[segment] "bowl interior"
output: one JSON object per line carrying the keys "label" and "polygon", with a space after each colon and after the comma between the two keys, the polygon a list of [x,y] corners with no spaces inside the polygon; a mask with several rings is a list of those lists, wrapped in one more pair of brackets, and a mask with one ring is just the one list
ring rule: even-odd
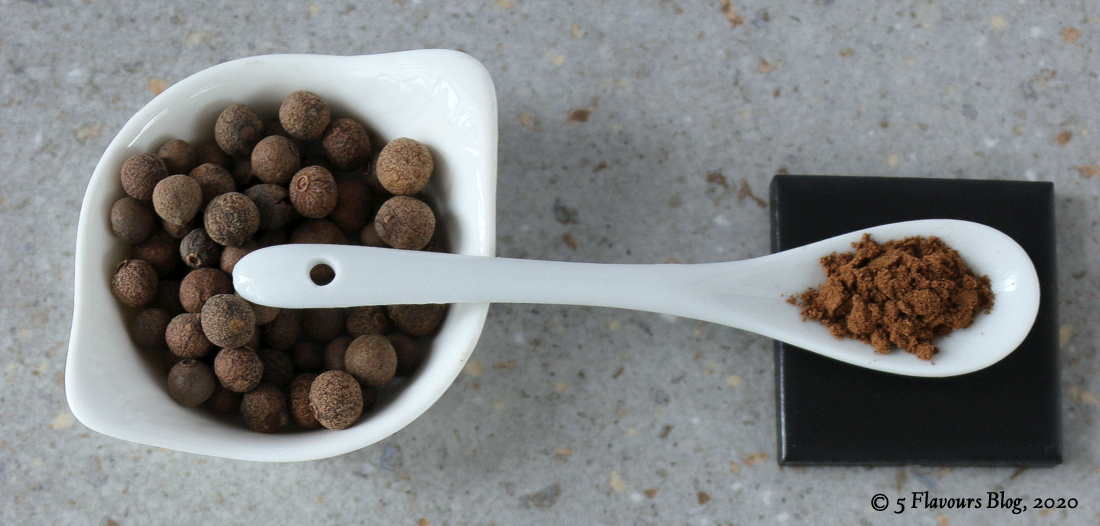
{"label": "bowl interior", "polygon": [[382,141],[407,135],[429,146],[437,164],[428,192],[451,252],[492,257],[495,252],[495,200],[497,145],[496,93],[487,71],[478,61],[463,53],[446,50],[421,50],[366,56],[270,55],[234,60],[203,70],[164,91],[130,119],[111,143],[93,173],[82,205],[77,236],[74,316],[66,367],[66,394],[74,416],[91,429],[113,437],[164,448],[228,458],[264,461],[295,461],[330,457],[365,447],[396,432],[429,408],[453,382],[478,341],[489,305],[485,304],[452,305],[419,372],[389,389],[373,411],[348,430],[262,434],[225,421],[204,410],[183,408],[168,397],[159,361],[134,347],[126,327],[136,311],[123,307],[110,293],[109,282],[117,263],[127,257],[128,247],[109,230],[109,210],[114,201],[124,196],[118,176],[122,162],[133,153],[152,152],[169,139],[180,138],[199,144],[212,141],[212,127],[220,111],[233,102],[247,104],[263,117],[276,115],[281,100],[293,90],[310,90],[325,98],[335,115],[358,118]]}

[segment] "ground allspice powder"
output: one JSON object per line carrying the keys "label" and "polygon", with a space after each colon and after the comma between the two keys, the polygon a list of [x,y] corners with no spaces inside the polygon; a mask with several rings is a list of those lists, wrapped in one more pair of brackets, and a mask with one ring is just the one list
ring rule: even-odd
{"label": "ground allspice powder", "polygon": [[978,313],[992,309],[994,296],[987,276],[977,276],[965,263],[956,251],[937,238],[911,237],[879,244],[866,233],[858,243],[852,243],[856,253],[832,254],[820,259],[828,279],[819,289],[811,289],[787,301],[800,305],[804,320],[822,321],[837,338],[852,338],[872,345],[878,354],[888,354],[894,346],[927,360],[939,351],[932,342],[935,338],[970,326]]}

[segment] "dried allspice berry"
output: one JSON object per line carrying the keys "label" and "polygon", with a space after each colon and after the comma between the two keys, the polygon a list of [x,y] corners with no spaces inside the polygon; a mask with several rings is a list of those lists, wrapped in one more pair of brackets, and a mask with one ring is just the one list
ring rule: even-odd
{"label": "dried allspice berry", "polygon": [[244,194],[256,205],[260,217],[259,228],[265,231],[282,228],[295,214],[293,206],[289,200],[289,191],[284,187],[274,184],[258,184],[245,190]]}
{"label": "dried allspice berry", "polygon": [[414,305],[391,305],[386,307],[387,313],[401,331],[412,336],[425,336],[435,331],[445,318],[447,305],[443,304],[416,304]]}
{"label": "dried allspice berry", "polygon": [[120,171],[121,184],[125,192],[133,198],[143,201],[151,201],[155,187],[160,181],[169,176],[168,171],[163,162],[155,155],[148,153],[137,153],[127,158],[124,162]]}
{"label": "dried allspice berry", "polygon": [[298,171],[291,180],[289,189],[290,199],[295,209],[304,217],[316,219],[325,217],[336,207],[337,191],[335,179],[329,171],[319,166],[310,166]]}
{"label": "dried allspice berry", "polygon": [[215,381],[215,387],[214,391],[204,404],[206,408],[217,413],[226,414],[230,414],[235,413],[239,410],[242,397],[241,393],[234,392],[221,385],[220,382]]}
{"label": "dried allspice berry", "polygon": [[326,220],[312,220],[304,223],[297,228],[291,235],[289,241],[295,244],[347,244],[347,239],[341,230],[333,222]]}
{"label": "dried allspice berry", "polygon": [[266,325],[274,321],[281,310],[280,308],[261,305],[249,302],[249,303],[253,309],[256,325]]}
{"label": "dried allspice berry", "polygon": [[413,197],[398,195],[384,202],[380,207],[375,217],[374,224],[379,237],[383,241],[394,248],[410,250],[419,250],[426,246],[434,234],[436,221],[433,212],[427,204],[420,200]]}
{"label": "dried allspice berry", "polygon": [[158,277],[154,267],[146,261],[138,259],[130,259],[121,262],[117,267],[111,283],[112,291],[117,298],[125,304],[132,307],[140,307],[149,304],[153,299],[157,291]]}
{"label": "dried allspice berry", "polygon": [[243,346],[251,339],[255,325],[254,313],[250,304],[238,296],[231,294],[222,294],[210,297],[201,310],[201,319],[203,331],[211,342],[217,346],[226,348]]}
{"label": "dried allspice berry", "polygon": [[165,337],[167,346],[173,354],[182,358],[201,358],[205,356],[213,349],[213,345],[206,337],[202,329],[200,315],[196,313],[185,313],[176,316],[170,321],[166,329]]}
{"label": "dried allspice berry", "polygon": [[329,342],[324,351],[324,370],[333,370],[346,371],[345,364],[345,357],[347,348],[354,339],[348,336],[340,336]]}
{"label": "dried allspice berry", "polygon": [[331,429],[344,429],[354,424],[359,418],[363,409],[363,394],[358,382],[350,374],[340,371],[328,371],[315,378],[310,388],[309,400],[315,416],[322,426]]}
{"label": "dried allspice berry", "polygon": [[187,141],[180,139],[174,139],[161,146],[158,150],[157,155],[162,161],[170,174],[186,174],[198,165],[198,156],[196,151]]}
{"label": "dried allspice berry", "polygon": [[169,176],[157,183],[152,196],[154,209],[158,215],[167,222],[176,225],[180,225],[192,219],[198,211],[202,203],[202,191],[199,183],[187,175],[180,174]]}
{"label": "dried allspice berry", "polygon": [[236,191],[236,184],[231,173],[225,168],[219,165],[211,163],[206,163],[198,166],[191,170],[189,174],[191,178],[198,182],[202,193],[202,208],[206,207],[212,198],[222,194]]}
{"label": "dried allspice berry", "polygon": [[373,221],[369,221],[361,231],[359,237],[361,245],[366,246],[384,248],[388,248],[389,246],[379,235],[375,225]]}
{"label": "dried allspice berry", "polygon": [[303,429],[315,429],[321,426],[309,404],[309,394],[313,381],[317,378],[318,374],[308,373],[304,373],[299,375],[292,380],[288,389],[288,400],[290,416],[295,425]]}
{"label": "dried allspice berry", "polygon": [[175,364],[169,372],[167,384],[170,396],[178,403],[186,407],[193,407],[201,404],[208,400],[215,390],[216,383],[214,374],[209,365],[194,359],[184,359]]}
{"label": "dried allspice berry", "polygon": [[131,247],[131,257],[146,261],[152,265],[160,277],[168,276],[177,266],[180,242],[164,232],[157,232],[145,240]]}
{"label": "dried allspice berry", "polygon": [[237,186],[241,188],[245,187],[252,180],[252,170],[250,157],[238,157],[234,159],[231,172]]}
{"label": "dried allspice berry", "polygon": [[227,170],[231,169],[233,165],[233,158],[227,154],[214,144],[207,143],[195,147],[195,149],[199,165],[210,163],[217,165]]}
{"label": "dried allspice berry", "polygon": [[322,135],[329,123],[330,117],[330,110],[322,98],[312,92],[304,91],[296,91],[289,94],[282,103],[279,110],[279,120],[286,132],[296,139],[305,140],[311,140],[316,139]]}
{"label": "dried allspice berry", "polygon": [[195,223],[194,219],[191,220],[179,225],[172,224],[162,219],[160,221],[163,231],[175,239],[181,239],[187,235],[195,227]]}
{"label": "dried allspice berry", "polygon": [[204,226],[211,239],[223,245],[240,245],[258,231],[260,218],[258,209],[251,199],[243,194],[236,192],[229,192],[213,198],[207,207],[204,216]]}
{"label": "dried allspice berry", "polygon": [[371,144],[369,137],[364,127],[358,121],[348,118],[338,118],[333,121],[323,135],[322,140],[322,147],[326,155],[337,168],[342,171],[349,171],[358,169],[366,164],[370,158]]}
{"label": "dried allspice berry", "polygon": [[337,184],[337,196],[336,205],[329,216],[330,220],[343,230],[351,232],[360,232],[369,220],[371,194],[364,184],[353,181],[345,181]]}
{"label": "dried allspice berry", "polygon": [[345,311],[341,308],[324,308],[320,309],[304,309],[301,314],[301,324],[304,335],[311,340],[318,342],[329,342],[341,334],[345,326]]}
{"label": "dried allspice berry", "polygon": [[397,333],[388,334],[386,337],[394,348],[397,359],[397,365],[395,373],[396,377],[405,377],[409,376],[419,367],[424,355],[423,349],[419,345],[413,338],[405,334],[397,332]]}
{"label": "dried allspice berry", "polygon": [[421,191],[429,180],[434,168],[434,160],[427,146],[412,139],[406,138],[398,138],[388,143],[380,152],[374,168],[379,182],[386,190],[395,195],[412,195]]}
{"label": "dried allspice berry", "polygon": [[368,334],[384,334],[390,326],[390,321],[384,306],[361,306],[348,309],[346,321],[346,329],[349,334],[354,337],[362,336]]}
{"label": "dried allspice berry", "polygon": [[286,402],[286,398],[281,390],[275,386],[265,383],[244,394],[241,401],[240,410],[246,425],[256,431],[267,433],[276,432],[289,423],[289,414]]}
{"label": "dried allspice berry", "polygon": [[259,248],[259,246],[254,240],[249,240],[238,246],[230,245],[225,247],[221,252],[220,263],[220,267],[225,273],[232,274],[237,262],[251,252]]}
{"label": "dried allspice berry", "polygon": [[263,137],[263,124],[254,111],[242,104],[231,104],[219,116],[215,124],[215,141],[224,152],[233,157],[250,157],[253,148]]}
{"label": "dried allspice berry", "polygon": [[352,341],[345,353],[345,370],[364,386],[377,387],[384,385],[394,377],[397,365],[397,359],[395,350],[387,338],[381,335],[373,334],[359,337]]}
{"label": "dried allspice berry", "polygon": [[197,313],[201,312],[203,306],[210,297],[221,294],[232,294],[234,290],[231,276],[217,268],[201,268],[189,272],[180,283],[179,299],[184,309],[188,312]]}
{"label": "dried allspice berry", "polygon": [[220,383],[225,387],[236,392],[245,393],[254,389],[260,384],[263,372],[263,364],[256,352],[249,348],[240,347],[222,349],[214,359],[214,371]]}
{"label": "dried allspice berry", "polygon": [[170,314],[164,310],[157,308],[148,308],[139,313],[132,321],[130,325],[130,333],[135,343],[140,349],[151,351],[167,348],[166,335],[167,328],[172,318]]}
{"label": "dried allspice berry", "polygon": [[179,255],[187,266],[193,269],[216,266],[220,259],[223,247],[208,236],[205,229],[200,227],[192,230],[188,235],[184,237],[179,246]]}
{"label": "dried allspice berry", "polygon": [[156,222],[156,218],[152,210],[140,201],[132,197],[124,197],[115,202],[112,206],[110,213],[110,225],[114,234],[131,244],[136,244],[146,239],[153,231]]}
{"label": "dried allspice berry", "polygon": [[272,349],[262,349],[257,351],[257,354],[261,360],[263,366],[263,370],[261,382],[269,383],[283,389],[293,379],[294,368],[289,356],[284,352]]}
{"label": "dried allspice berry", "polygon": [[299,151],[290,139],[279,135],[270,135],[259,142],[252,151],[251,158],[252,175],[259,179],[264,183],[286,185],[301,167],[301,156]]}
{"label": "dried allspice berry", "polygon": [[273,320],[264,327],[264,341],[271,347],[278,350],[285,351],[291,349],[301,338],[302,334],[299,311],[291,309],[281,309]]}

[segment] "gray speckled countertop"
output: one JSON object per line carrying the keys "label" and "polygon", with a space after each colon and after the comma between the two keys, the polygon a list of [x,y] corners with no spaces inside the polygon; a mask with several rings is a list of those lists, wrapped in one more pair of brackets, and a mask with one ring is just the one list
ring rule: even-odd
{"label": "gray speckled countertop", "polygon": [[[175,5],[132,1],[0,0],[0,159],[0,298],[0,524],[384,523],[417,525],[474,524],[1096,524],[1100,519],[1100,378],[1098,372],[1100,138],[1099,7],[1090,2],[974,2],[807,0],[795,2],[539,2],[503,0],[440,4],[428,1],[259,3],[218,1]],[[706,262],[761,256],[769,251],[767,185],[776,172],[1054,181],[1057,199],[1065,463],[1050,469],[899,467],[780,468],[777,463],[772,341],[729,328],[641,313],[581,307],[494,305],[472,362],[440,401],[416,422],[381,443],[337,458],[297,464],[258,464],[195,456],[118,441],[87,430],[70,415],[63,390],[63,371],[72,310],[75,227],[85,185],[103,149],[127,119],[164,87],[210,65],[247,55],[289,52],[361,54],[427,47],[462,49],[482,61],[496,80],[500,121],[498,239],[501,256],[596,262]],[[966,497],[1002,490],[1015,497],[1076,497],[1077,509],[1026,512],[916,509],[899,515],[871,510],[872,494]]]}

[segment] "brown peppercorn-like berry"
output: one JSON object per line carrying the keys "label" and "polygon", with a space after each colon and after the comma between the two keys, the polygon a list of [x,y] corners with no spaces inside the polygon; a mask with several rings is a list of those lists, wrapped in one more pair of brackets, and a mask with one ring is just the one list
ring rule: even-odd
{"label": "brown peppercorn-like berry", "polygon": [[252,332],[252,335],[248,341],[244,346],[245,347],[255,350],[262,348],[262,330],[259,326],[255,326]]}
{"label": "brown peppercorn-like berry", "polygon": [[160,277],[166,276],[176,268],[179,257],[179,241],[164,232],[158,232],[145,240],[131,247],[131,257],[146,261],[152,265]]}
{"label": "brown peppercorn-like berry", "polygon": [[244,157],[234,158],[232,170],[231,171],[232,174],[237,187],[242,188],[246,186],[252,179],[252,168],[250,158]]}
{"label": "brown peppercorn-like berry", "polygon": [[251,349],[240,347],[235,348],[226,348],[219,351],[214,360],[214,372],[221,384],[232,391],[244,393],[254,389],[260,383],[263,372],[263,364],[256,352]]}
{"label": "brown peppercorn-like berry", "polygon": [[259,226],[261,230],[273,230],[283,227],[295,214],[293,206],[289,201],[289,193],[287,189],[275,184],[261,184],[245,189],[244,193],[256,205],[260,219]]}
{"label": "brown peppercorn-like berry", "polygon": [[202,191],[197,181],[186,175],[180,174],[167,177],[159,182],[154,189],[152,200],[154,209],[159,217],[172,224],[180,225],[192,219],[198,211],[202,203]]}
{"label": "brown peppercorn-like berry", "polygon": [[220,347],[227,348],[244,346],[252,336],[255,325],[254,313],[250,304],[243,299],[230,293],[217,295],[210,297],[201,310],[201,319],[203,331],[211,342]]}
{"label": "brown peppercorn-like berry", "polygon": [[199,227],[192,230],[182,241],[179,246],[179,255],[187,266],[193,269],[215,266],[219,262],[223,248],[208,236],[204,228]]}
{"label": "brown peppercorn-like berry", "polygon": [[390,325],[390,320],[386,313],[385,307],[381,306],[361,306],[348,309],[346,324],[346,329],[349,334],[354,337],[362,336],[368,334],[384,334]]}
{"label": "brown peppercorn-like berry", "polygon": [[156,223],[156,218],[151,209],[140,201],[132,197],[124,197],[113,204],[110,213],[110,223],[112,231],[118,236],[128,243],[135,244],[144,240],[151,234]]}
{"label": "brown peppercorn-like berry", "polygon": [[249,302],[249,303],[253,310],[256,324],[259,325],[266,325],[273,322],[276,317],[279,313],[281,309],[276,307],[272,307],[256,304]]}
{"label": "brown peppercorn-like berry", "polygon": [[148,305],[152,308],[157,308],[165,311],[173,317],[185,312],[179,297],[180,286],[180,282],[175,280],[161,280],[158,284],[157,291],[152,302]]}
{"label": "brown peppercorn-like berry", "polygon": [[199,313],[209,298],[221,294],[230,294],[234,291],[231,277],[220,269],[210,268],[200,268],[190,272],[181,280],[179,298],[182,306],[188,312]]}
{"label": "brown peppercorn-like berry", "polygon": [[291,348],[290,355],[291,360],[295,368],[302,371],[320,371],[324,366],[324,347],[319,343],[304,339],[299,341]]}
{"label": "brown peppercorn-like berry", "polygon": [[398,138],[388,143],[381,151],[376,162],[376,172],[378,180],[384,188],[395,195],[412,195],[421,191],[429,180],[434,168],[434,161],[432,155],[426,146],[412,139],[406,138]]}
{"label": "brown peppercorn-like berry", "polygon": [[142,201],[151,201],[155,187],[158,183],[169,175],[168,171],[163,162],[155,155],[148,153],[137,153],[127,158],[124,162],[120,171],[120,178],[123,189],[129,196]]}
{"label": "brown peppercorn-like berry", "polygon": [[288,309],[281,309],[274,319],[264,327],[264,340],[270,347],[282,351],[290,350],[301,338],[302,332],[301,328],[299,311]]}
{"label": "brown peppercorn-like berry", "polygon": [[345,325],[345,311],[341,308],[325,308],[321,309],[306,309],[301,312],[301,323],[303,332],[306,337],[316,342],[328,342],[340,335]]}
{"label": "brown peppercorn-like berry", "polygon": [[279,135],[270,135],[259,142],[252,151],[251,158],[252,175],[265,183],[284,185],[288,184],[293,176],[301,167],[300,152],[290,139]]}
{"label": "brown peppercorn-like berry", "polygon": [[299,152],[304,154],[307,146],[307,141],[300,140],[293,137],[286,131],[276,116],[276,117],[264,122],[266,136],[281,136],[290,140],[297,150]]}
{"label": "brown peppercorn-like berry", "polygon": [[363,246],[377,247],[384,248],[388,248],[389,246],[378,234],[374,221],[369,221],[361,231],[359,236],[360,242]]}
{"label": "brown peppercorn-like berry", "polygon": [[253,110],[242,104],[231,104],[219,116],[215,124],[215,139],[219,147],[230,156],[239,157],[250,157],[253,148],[263,137],[263,126],[262,122]]}
{"label": "brown peppercorn-like berry", "polygon": [[313,382],[318,375],[311,373],[304,373],[296,377],[292,380],[288,389],[288,398],[290,417],[294,424],[303,429],[314,429],[320,427],[320,423],[317,420],[309,404],[309,392]]}
{"label": "brown peppercorn-like berry", "polygon": [[340,118],[334,120],[324,133],[322,139],[322,147],[326,155],[340,171],[349,171],[357,169],[365,165],[369,161],[371,150],[371,142],[365,129],[358,121],[348,118]]}
{"label": "brown peppercorn-like berry", "polygon": [[112,291],[116,297],[126,305],[133,307],[140,307],[149,304],[153,299],[156,293],[158,282],[157,273],[153,266],[144,260],[136,259],[130,259],[121,262],[117,267],[111,283]]}
{"label": "brown peppercorn-like berry", "polygon": [[443,304],[419,304],[417,305],[391,305],[386,307],[387,313],[401,331],[412,336],[425,336],[435,331],[445,318],[447,305]]}
{"label": "brown peppercorn-like berry", "polygon": [[256,237],[256,240],[262,249],[270,246],[275,246],[285,244],[289,241],[289,237],[285,229],[280,228],[278,229],[263,232]]}
{"label": "brown peppercorn-like berry", "polygon": [[333,370],[346,371],[345,364],[345,356],[347,348],[354,339],[348,336],[341,336],[334,339],[325,347],[324,356],[324,370]]}
{"label": "brown peppercorn-like berry", "polygon": [[204,405],[208,409],[217,413],[226,414],[236,413],[239,409],[242,397],[241,393],[234,392],[221,385],[220,382],[215,381],[215,388],[213,393],[207,400]]}
{"label": "brown peppercorn-like berry", "polygon": [[180,225],[172,224],[162,219],[160,221],[163,231],[175,239],[181,239],[193,230],[195,226],[195,222],[193,219]]}
{"label": "brown peppercorn-like berry", "polygon": [[186,407],[193,407],[201,404],[210,398],[214,391],[216,383],[214,374],[209,365],[194,359],[183,359],[172,367],[169,373],[167,382],[169,394],[176,402]]}
{"label": "brown peppercorn-like berry", "polygon": [[282,388],[292,381],[294,368],[290,358],[286,353],[272,349],[263,349],[256,351],[263,365],[263,372],[261,382],[269,383],[277,387]]}
{"label": "brown peppercorn-like berry", "polygon": [[378,236],[386,243],[394,248],[410,250],[420,250],[429,242],[435,230],[435,217],[429,206],[422,201],[413,197],[400,195],[389,199],[381,205],[375,218],[374,223]]}
{"label": "brown peppercorn-like berry", "polygon": [[259,248],[259,245],[251,239],[246,241],[241,246],[226,246],[221,252],[220,263],[220,267],[225,273],[232,274],[237,262],[251,252]]}
{"label": "brown peppercorn-like berry", "polygon": [[166,311],[156,308],[150,308],[144,310],[135,317],[130,324],[130,334],[137,346],[141,349],[150,351],[167,348],[166,337],[166,330],[172,318]]}
{"label": "brown peppercorn-like berry", "polygon": [[253,430],[266,433],[275,432],[289,423],[289,414],[284,394],[278,387],[265,383],[244,394],[241,401],[240,410],[246,424]]}
{"label": "brown peppercorn-like berry", "polygon": [[213,346],[202,330],[200,314],[195,313],[186,313],[175,316],[169,323],[166,329],[166,344],[173,354],[182,358],[201,358],[205,356],[212,350]]}
{"label": "brown peppercorn-like berry", "polygon": [[283,127],[290,136],[302,140],[312,140],[321,137],[329,123],[330,117],[330,111],[323,99],[315,94],[307,91],[296,91],[289,94],[282,103],[279,110],[279,120]]}
{"label": "brown peppercorn-like berry", "polygon": [[204,216],[204,225],[209,236],[215,241],[223,245],[239,245],[250,238],[259,228],[260,215],[256,205],[246,195],[236,192],[229,192],[213,198],[207,207]]}
{"label": "brown peppercorn-like berry", "polygon": [[353,181],[346,181],[337,184],[337,198],[336,205],[329,217],[338,227],[345,231],[358,232],[366,225],[369,219],[371,194],[364,184]]}
{"label": "brown peppercorn-like berry", "polygon": [[320,424],[329,429],[345,429],[355,423],[360,417],[363,407],[363,399],[362,390],[355,378],[347,373],[340,371],[329,371],[319,375],[313,382],[310,388],[309,401],[314,414]]}
{"label": "brown peppercorn-like berry", "polygon": [[345,355],[345,370],[362,384],[372,387],[378,387],[384,385],[394,377],[396,371],[397,359],[395,351],[391,343],[382,335],[372,334],[358,337],[349,345]]}
{"label": "brown peppercorn-like berry", "polygon": [[189,176],[199,183],[202,193],[202,203],[201,207],[205,208],[211,199],[222,194],[236,191],[236,185],[232,175],[228,170],[216,164],[206,163],[198,166],[191,170]]}
{"label": "brown peppercorn-like berry", "polygon": [[197,153],[193,147],[186,141],[181,139],[174,139],[161,146],[158,150],[157,155],[162,161],[168,170],[170,174],[186,174],[198,165],[198,158]]}
{"label": "brown peppercorn-like berry", "polygon": [[195,147],[197,159],[200,166],[207,163],[217,165],[229,171],[233,167],[232,157],[227,154],[214,144],[207,143]]}
{"label": "brown peppercorn-like berry", "polygon": [[423,350],[412,337],[399,332],[390,334],[386,336],[389,341],[394,348],[397,359],[397,364],[395,376],[402,377],[410,376],[420,365],[423,359],[424,354]]}
{"label": "brown peppercorn-like berry", "polygon": [[293,231],[289,239],[290,243],[299,244],[347,244],[347,238],[339,228],[333,222],[326,220],[312,220],[304,223]]}
{"label": "brown peppercorn-like berry", "polygon": [[336,205],[337,191],[335,179],[329,171],[319,166],[311,166],[302,169],[295,174],[291,180],[289,189],[290,199],[294,207],[302,216],[315,219],[324,217],[333,211]]}

